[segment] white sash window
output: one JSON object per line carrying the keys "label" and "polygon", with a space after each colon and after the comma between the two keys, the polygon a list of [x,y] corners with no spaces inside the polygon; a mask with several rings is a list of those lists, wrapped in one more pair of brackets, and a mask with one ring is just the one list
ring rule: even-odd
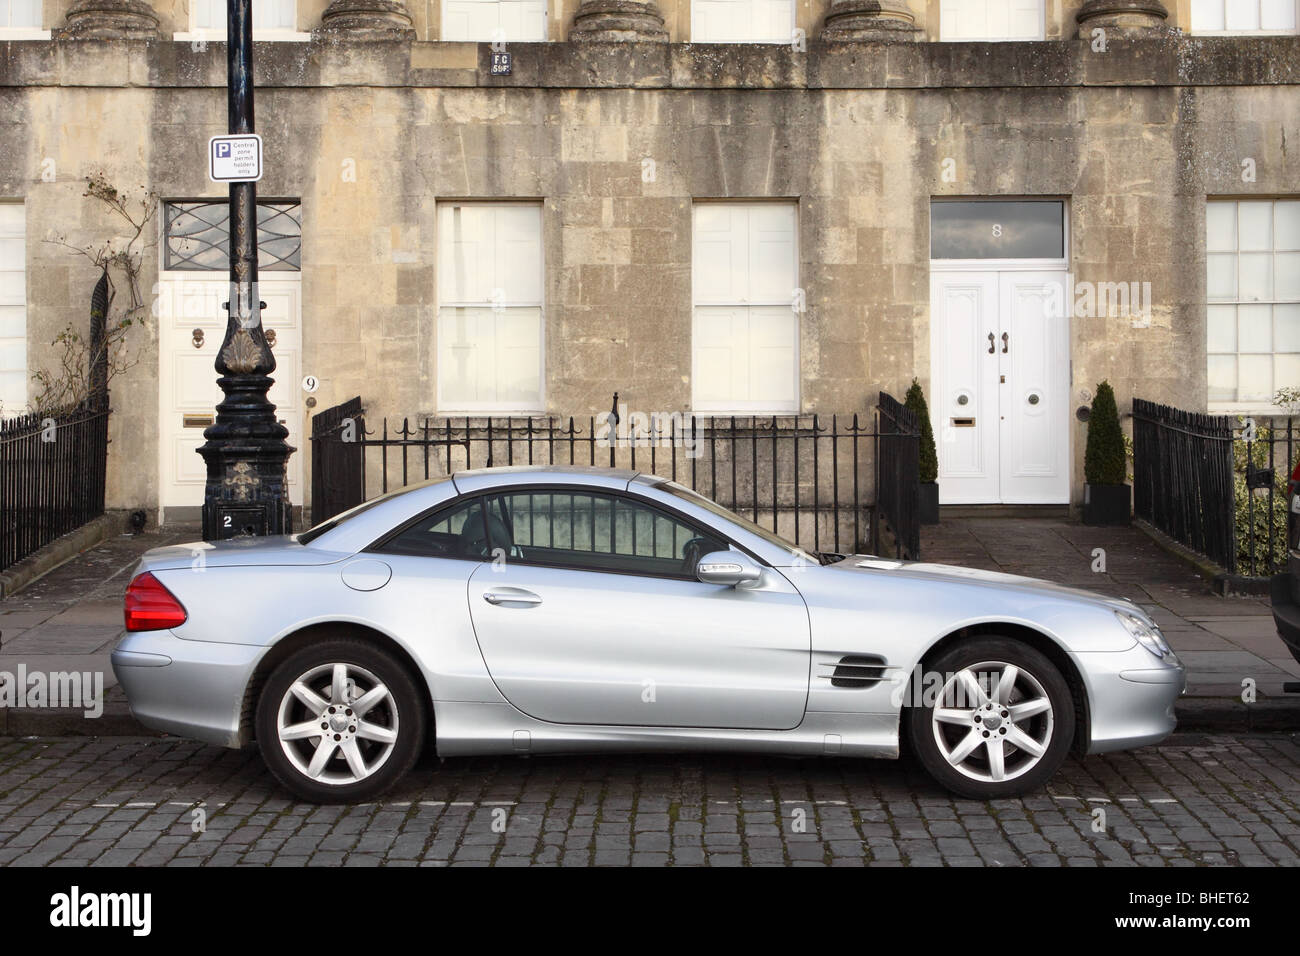
{"label": "white sash window", "polygon": [[1263,408],[1271,405],[1277,389],[1300,386],[1300,200],[1232,200],[1207,203],[1207,318],[1208,402],[1217,410]]}

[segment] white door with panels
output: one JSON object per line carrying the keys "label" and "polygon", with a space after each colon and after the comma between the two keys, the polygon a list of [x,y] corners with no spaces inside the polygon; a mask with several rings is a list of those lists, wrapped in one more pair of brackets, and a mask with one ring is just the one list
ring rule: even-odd
{"label": "white door with panels", "polygon": [[[215,421],[215,406],[223,399],[214,366],[227,324],[223,304],[230,297],[228,278],[198,278],[192,273],[164,274],[159,284],[160,394],[160,524],[166,523],[166,509],[202,507],[207,466],[196,450],[204,443],[204,429]],[[303,419],[301,349],[301,287],[297,273],[259,276],[260,300],[265,303],[261,319],[277,363],[268,399],[276,406],[276,418],[289,430],[288,443],[297,450],[288,460],[289,501],[302,504]]]}
{"label": "white door with panels", "polygon": [[1069,385],[1068,320],[1057,307],[1067,277],[1063,271],[935,271],[931,279],[932,377],[930,406],[938,451],[940,496],[943,504],[1008,503],[1069,503]]}

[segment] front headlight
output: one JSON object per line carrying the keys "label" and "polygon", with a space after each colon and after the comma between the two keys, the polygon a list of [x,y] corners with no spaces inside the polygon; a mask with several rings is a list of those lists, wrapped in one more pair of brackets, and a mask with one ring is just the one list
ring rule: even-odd
{"label": "front headlight", "polygon": [[1138,616],[1128,612],[1116,610],[1116,615],[1127,631],[1131,634],[1149,651],[1159,659],[1173,658],[1173,653],[1157,626],[1148,623]]}

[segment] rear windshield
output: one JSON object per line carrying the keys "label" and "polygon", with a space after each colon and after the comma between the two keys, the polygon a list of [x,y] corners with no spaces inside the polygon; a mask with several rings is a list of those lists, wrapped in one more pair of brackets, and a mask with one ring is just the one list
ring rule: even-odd
{"label": "rear windshield", "polygon": [[300,544],[305,545],[383,502],[415,490],[451,480],[450,476],[442,476],[407,486],[384,494],[364,502],[319,523],[296,536],[296,541]]}

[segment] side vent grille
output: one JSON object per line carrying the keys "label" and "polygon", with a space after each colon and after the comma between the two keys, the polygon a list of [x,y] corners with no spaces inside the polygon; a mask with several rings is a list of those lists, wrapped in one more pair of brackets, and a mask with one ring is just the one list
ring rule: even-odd
{"label": "side vent grille", "polygon": [[879,684],[884,678],[887,665],[882,657],[871,655],[850,655],[840,659],[830,677],[832,686],[847,688],[868,688]]}

